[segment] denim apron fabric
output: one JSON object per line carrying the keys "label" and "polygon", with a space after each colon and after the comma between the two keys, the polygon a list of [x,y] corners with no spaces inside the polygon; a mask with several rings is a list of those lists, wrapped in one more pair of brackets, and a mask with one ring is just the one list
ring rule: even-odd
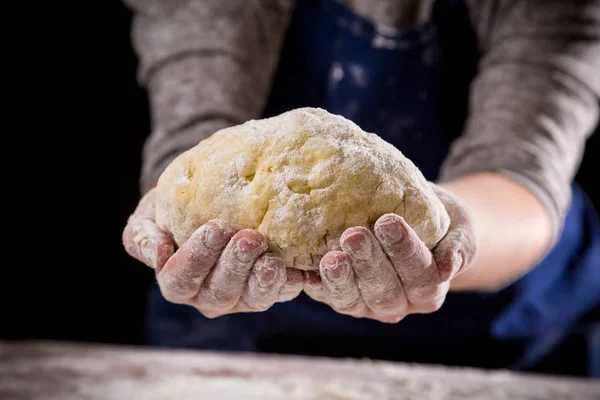
{"label": "denim apron fabric", "polygon": [[[530,368],[552,351],[583,314],[600,302],[600,231],[597,214],[580,189],[574,185],[573,199],[560,240],[544,260],[528,274],[509,287],[494,293],[450,293],[443,307],[436,314],[412,315],[393,325],[341,315],[302,294],[290,302],[278,303],[266,312],[228,315],[215,319],[206,319],[192,307],[165,302],[156,285],[150,293],[147,320],[148,344],[157,346],[235,351],[276,352],[384,359],[520,369]],[[461,133],[467,111],[469,83],[475,74],[478,56],[465,7],[461,2],[441,0],[436,3],[429,22],[421,26],[398,31],[378,28],[333,0],[310,1],[298,0],[264,117],[302,106],[320,107],[351,119],[365,130],[376,133],[399,149],[418,166],[428,180],[434,181],[451,142]]]}

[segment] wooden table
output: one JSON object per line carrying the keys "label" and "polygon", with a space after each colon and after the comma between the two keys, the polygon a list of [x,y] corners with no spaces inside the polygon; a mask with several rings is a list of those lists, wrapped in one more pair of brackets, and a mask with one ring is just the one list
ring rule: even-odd
{"label": "wooden table", "polygon": [[382,362],[315,358],[285,357],[270,355],[230,354],[188,351],[159,350],[155,349],[56,342],[0,342],[0,400],[65,400],[76,399],[97,400],[116,399],[121,400],[254,399],[369,400],[373,399],[434,400],[497,399],[516,400],[553,399],[600,400],[600,381],[594,380],[515,374],[504,371],[486,371],[463,368],[452,368]]}

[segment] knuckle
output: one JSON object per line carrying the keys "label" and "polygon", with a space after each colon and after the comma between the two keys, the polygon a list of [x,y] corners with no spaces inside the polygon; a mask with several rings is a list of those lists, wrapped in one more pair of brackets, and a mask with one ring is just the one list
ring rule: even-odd
{"label": "knuckle", "polygon": [[425,267],[431,265],[432,261],[432,255],[430,251],[420,242],[414,241],[406,242],[406,246],[402,248],[397,252],[397,256],[398,260],[411,264]]}
{"label": "knuckle", "polygon": [[431,300],[418,305],[418,309],[422,312],[428,313],[432,313],[437,311],[441,308],[443,304],[445,299],[444,298],[440,298],[440,299]]}
{"label": "knuckle", "polygon": [[159,286],[161,291],[162,297],[169,302],[177,304],[185,304],[187,301],[186,296],[183,295],[176,289],[167,285],[161,284],[159,281]]}
{"label": "knuckle", "polygon": [[407,291],[408,295],[411,300],[413,299],[416,301],[423,300],[434,299],[442,297],[446,294],[448,285],[437,283],[435,284],[423,285],[423,286],[411,288],[411,289]]}
{"label": "knuckle", "polygon": [[249,283],[249,284],[244,294],[244,299],[253,304],[255,303],[260,304],[271,304],[275,303],[279,294],[279,288],[272,285],[271,286],[263,287],[256,283]]}
{"label": "knuckle", "polygon": [[376,309],[380,312],[385,313],[393,313],[400,312],[400,302],[398,296],[391,296],[383,296],[372,300],[372,308]]}
{"label": "knuckle", "polygon": [[206,270],[212,267],[216,263],[221,252],[215,251],[202,245],[196,245],[196,243],[188,241],[183,247],[178,250],[176,254],[177,258],[177,264],[182,268],[187,270],[196,271]]}
{"label": "knuckle", "polygon": [[356,299],[335,305],[334,307],[338,312],[346,314],[356,314],[360,313],[361,310],[362,312],[363,305],[360,298],[356,298]]}
{"label": "knuckle", "polygon": [[207,305],[209,309],[225,309],[233,307],[242,296],[245,290],[241,287],[237,287],[227,276],[221,275],[210,274],[205,281],[199,291],[199,296],[202,302]]}
{"label": "knuckle", "polygon": [[270,296],[266,296],[262,295],[254,296],[250,293],[247,293],[242,300],[242,304],[246,307],[253,311],[265,311],[271,307],[277,300],[276,294]]}
{"label": "knuckle", "polygon": [[417,291],[413,290],[410,294],[409,299],[412,305],[418,312],[427,313],[438,311],[442,306],[445,301],[447,293],[450,285],[446,282],[441,284],[428,286],[421,288]]}
{"label": "knuckle", "polygon": [[233,306],[236,302],[239,296],[234,295],[225,290],[212,290],[208,289],[210,290],[203,291],[203,297],[206,302],[215,308],[228,308]]}
{"label": "knuckle", "polygon": [[171,265],[171,269],[178,269],[187,270],[194,269],[194,267],[202,264],[204,259],[204,254],[198,251],[192,251],[189,246],[187,246],[179,250],[176,255],[176,261]]}
{"label": "knuckle", "polygon": [[268,310],[272,305],[273,304],[263,304],[256,303],[252,304],[248,304],[249,310],[249,311],[254,312],[263,312]]}
{"label": "knuckle", "polygon": [[179,274],[159,274],[157,280],[163,296],[169,301],[178,301],[184,298],[188,298],[194,294],[194,288],[187,279],[185,279]]}

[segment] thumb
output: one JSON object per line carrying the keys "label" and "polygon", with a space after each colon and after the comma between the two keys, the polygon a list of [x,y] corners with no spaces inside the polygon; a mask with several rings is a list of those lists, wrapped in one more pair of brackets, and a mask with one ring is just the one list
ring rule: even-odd
{"label": "thumb", "polygon": [[160,269],[174,253],[174,245],[172,237],[169,234],[158,227],[155,222],[155,198],[156,194],[155,189],[152,189],[141,199],[133,214],[129,218],[126,226],[122,234],[122,239],[124,247],[127,253],[134,258],[155,269]]}
{"label": "thumb", "polygon": [[450,218],[450,225],[448,231],[442,240],[438,244],[433,251],[434,258],[435,258],[442,281],[450,280],[458,274],[465,271],[472,265],[476,255],[477,249],[477,243],[474,226],[474,219],[468,207],[456,196],[446,189],[432,183],[433,190],[436,194],[443,204]]}

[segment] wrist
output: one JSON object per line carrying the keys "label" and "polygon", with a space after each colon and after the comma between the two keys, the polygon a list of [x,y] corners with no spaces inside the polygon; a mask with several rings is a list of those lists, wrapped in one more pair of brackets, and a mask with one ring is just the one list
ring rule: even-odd
{"label": "wrist", "polygon": [[537,198],[524,186],[516,181],[497,173],[474,173],[439,185],[451,193],[469,209],[473,220],[473,233],[477,242],[477,253],[471,268],[455,277],[451,283],[451,290],[497,290],[516,280],[530,269],[544,253],[551,230],[545,208]]}

